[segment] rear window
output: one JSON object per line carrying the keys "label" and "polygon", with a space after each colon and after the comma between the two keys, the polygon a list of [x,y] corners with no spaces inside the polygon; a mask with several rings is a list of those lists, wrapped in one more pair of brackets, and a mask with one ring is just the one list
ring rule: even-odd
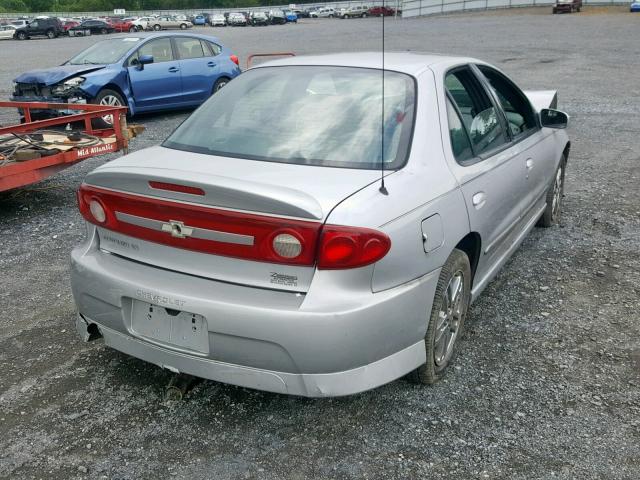
{"label": "rear window", "polygon": [[380,168],[383,148],[385,168],[399,168],[406,162],[414,122],[415,84],[411,76],[396,72],[384,71],[384,103],[382,99],[382,71],[373,69],[341,67],[291,66],[287,67],[267,67],[250,70],[232,81],[189,117],[164,143],[165,147],[193,152],[243,159],[259,160],[306,165],[371,169]]}

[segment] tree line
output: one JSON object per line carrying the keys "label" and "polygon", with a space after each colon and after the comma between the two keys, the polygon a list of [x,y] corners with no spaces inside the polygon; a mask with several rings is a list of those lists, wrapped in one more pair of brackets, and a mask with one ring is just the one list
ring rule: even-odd
{"label": "tree line", "polygon": [[[289,3],[285,0],[0,0],[0,13],[22,12],[72,12],[111,11],[117,8],[123,8],[130,11],[143,10],[167,10],[200,9],[227,8],[276,5]],[[295,1],[294,3],[308,3],[308,1]]]}

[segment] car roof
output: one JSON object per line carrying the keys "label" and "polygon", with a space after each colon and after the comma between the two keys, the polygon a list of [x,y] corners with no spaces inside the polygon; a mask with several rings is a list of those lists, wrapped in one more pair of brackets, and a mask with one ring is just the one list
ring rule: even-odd
{"label": "car roof", "polygon": [[[358,52],[320,55],[288,57],[259,64],[255,68],[259,68],[275,66],[342,66],[382,69],[382,58],[381,51],[376,52]],[[449,65],[467,63],[485,63],[479,60],[471,58],[430,53],[406,52],[385,52],[384,59],[384,69],[396,71],[416,76],[422,73],[427,69],[439,64]]]}
{"label": "car roof", "polygon": [[187,37],[195,37],[215,42],[220,44],[220,40],[217,37],[209,35],[197,33],[168,32],[163,32],[159,33],[155,33],[149,34],[145,33],[144,35],[134,34],[111,36],[110,38],[120,39],[125,38],[139,38],[143,40],[146,40],[154,38],[173,37],[178,37],[182,36]]}

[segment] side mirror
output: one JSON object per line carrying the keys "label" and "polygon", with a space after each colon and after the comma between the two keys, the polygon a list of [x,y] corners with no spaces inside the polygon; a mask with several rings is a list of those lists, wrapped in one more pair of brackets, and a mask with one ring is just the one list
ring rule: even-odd
{"label": "side mirror", "polygon": [[140,65],[145,65],[149,64],[154,63],[154,57],[151,55],[140,55],[138,59]]}
{"label": "side mirror", "polygon": [[545,127],[557,129],[564,129],[568,126],[569,116],[565,113],[557,110],[551,109],[542,109],[540,112],[540,118],[542,126]]}

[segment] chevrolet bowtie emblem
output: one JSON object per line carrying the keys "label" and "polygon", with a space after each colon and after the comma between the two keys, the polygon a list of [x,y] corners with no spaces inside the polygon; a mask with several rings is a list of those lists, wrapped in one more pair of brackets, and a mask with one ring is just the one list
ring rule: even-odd
{"label": "chevrolet bowtie emblem", "polygon": [[179,221],[171,220],[169,222],[162,225],[162,231],[169,233],[174,237],[179,238],[185,238],[191,236],[193,232],[193,227],[185,226],[183,222]]}

